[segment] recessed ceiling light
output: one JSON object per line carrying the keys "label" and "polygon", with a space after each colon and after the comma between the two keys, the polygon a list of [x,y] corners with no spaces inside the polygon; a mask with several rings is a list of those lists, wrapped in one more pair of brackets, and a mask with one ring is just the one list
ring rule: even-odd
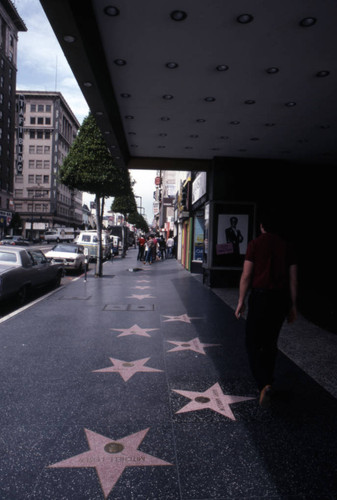
{"label": "recessed ceiling light", "polygon": [[253,100],[249,99],[251,100],[247,100],[246,99],[245,104],[249,104],[249,105],[257,103],[255,102],[257,101]]}
{"label": "recessed ceiling light", "polygon": [[192,134],[188,137],[193,138],[197,138],[200,136],[196,134]]}
{"label": "recessed ceiling light", "polygon": [[158,147],[159,149],[163,149],[167,147],[163,145],[159,145]]}
{"label": "recessed ceiling light", "polygon": [[119,95],[123,98],[130,98],[131,96],[131,94],[126,93],[122,93]]}
{"label": "recessed ceiling light", "polygon": [[226,140],[229,139],[229,136],[220,136],[220,139]]}
{"label": "recessed ceiling light", "polygon": [[261,140],[257,137],[253,137],[249,139],[252,141],[257,141]]}
{"label": "recessed ceiling light", "polygon": [[128,132],[128,135],[136,135],[136,133],[134,132]]}
{"label": "recessed ceiling light", "polygon": [[161,96],[164,98],[162,99],[169,100],[173,99],[173,95],[166,94],[166,95]]}
{"label": "recessed ceiling light", "polygon": [[159,136],[162,137],[166,137],[167,135],[167,133],[160,133]]}
{"label": "recessed ceiling light", "polygon": [[161,117],[161,121],[169,121],[170,119],[170,118],[166,116],[162,116],[164,117]]}
{"label": "recessed ceiling light", "polygon": [[299,23],[300,26],[305,27],[310,27],[312,26],[316,23],[317,19],[313,17],[306,17],[308,18],[303,18]]}
{"label": "recessed ceiling light", "polygon": [[195,121],[198,123],[205,123],[206,121],[207,120],[203,119],[200,118]]}
{"label": "recessed ceiling light", "polygon": [[103,132],[106,134],[104,135],[110,135],[111,133],[111,132],[107,130],[108,131]]}
{"label": "recessed ceiling light", "polygon": [[276,126],[274,125],[276,124],[271,122],[269,123],[265,123],[265,126],[270,127]]}
{"label": "recessed ceiling light", "polygon": [[206,97],[204,100],[207,102],[214,102],[216,99],[214,97],[208,96],[210,97]]}
{"label": "recessed ceiling light", "polygon": [[132,115],[127,115],[126,114],[125,119],[131,120],[134,119],[134,116]]}
{"label": "recessed ceiling light", "polygon": [[266,72],[269,74],[275,74],[279,72],[279,68],[275,67],[270,67],[266,69]]}
{"label": "recessed ceiling light", "polygon": [[122,59],[118,59],[114,60],[114,63],[119,66],[123,66],[126,65],[126,60]]}
{"label": "recessed ceiling light", "polygon": [[109,16],[114,17],[119,15],[120,13],[119,9],[117,7],[113,6],[106,6],[104,9],[104,13]]}
{"label": "recessed ceiling light", "polygon": [[168,62],[167,64],[166,62],[166,67],[170,69],[174,69],[178,67],[178,63],[174,62]]}
{"label": "recessed ceiling light", "polygon": [[87,88],[88,88],[92,87],[92,83],[88,81],[84,82],[83,81],[83,86]]}
{"label": "recessed ceiling light", "polygon": [[102,111],[98,111],[94,114],[96,114],[96,116],[102,116],[103,114],[103,112]]}
{"label": "recessed ceiling light", "polygon": [[231,121],[230,124],[232,125],[236,125],[240,124],[240,121]]}
{"label": "recessed ceiling light", "polygon": [[176,10],[172,12],[171,12],[170,16],[172,20],[177,21],[181,21],[185,20],[187,16],[186,12],[180,10]]}
{"label": "recessed ceiling light", "polygon": [[325,77],[329,75],[330,73],[329,71],[323,70],[324,71],[320,71],[316,73],[316,76],[319,77]]}
{"label": "recessed ceiling light", "polygon": [[63,40],[67,42],[67,43],[71,43],[75,42],[76,39],[75,36],[71,35],[65,35],[64,37],[63,35]]}
{"label": "recessed ceiling light", "polygon": [[216,70],[220,72],[223,71],[227,71],[229,68],[229,66],[222,64],[217,66],[216,65]]}
{"label": "recessed ceiling light", "polygon": [[296,102],[292,101],[285,103],[285,106],[288,107],[292,107],[296,106]]}
{"label": "recessed ceiling light", "polygon": [[237,17],[237,21],[242,24],[247,24],[253,21],[254,17],[252,15],[248,14],[242,14]]}

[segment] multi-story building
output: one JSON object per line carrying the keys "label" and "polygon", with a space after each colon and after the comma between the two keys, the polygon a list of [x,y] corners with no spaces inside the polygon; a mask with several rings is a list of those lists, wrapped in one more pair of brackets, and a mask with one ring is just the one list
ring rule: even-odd
{"label": "multi-story building", "polygon": [[13,203],[13,168],[15,141],[14,142],[15,126],[15,98],[17,63],[17,53],[18,31],[28,31],[25,25],[12,2],[8,0],[1,0],[0,5],[0,238],[5,234],[12,217],[14,208]]}
{"label": "multi-story building", "polygon": [[60,183],[58,175],[60,166],[66,157],[79,129],[79,123],[61,93],[57,92],[37,91],[17,91],[17,151],[14,182],[14,198],[15,210],[20,216],[23,223],[23,232],[26,237],[40,238],[46,229],[57,226],[71,226],[76,228],[82,224],[82,193],[68,188]]}

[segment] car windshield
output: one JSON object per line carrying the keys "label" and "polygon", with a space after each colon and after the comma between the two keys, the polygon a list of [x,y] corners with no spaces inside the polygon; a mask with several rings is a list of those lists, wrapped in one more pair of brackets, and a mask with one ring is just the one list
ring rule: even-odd
{"label": "car windshield", "polygon": [[76,253],[78,252],[78,248],[76,246],[60,245],[56,245],[52,250],[52,251],[57,252],[63,252]]}
{"label": "car windshield", "polygon": [[2,251],[0,251],[0,262],[12,262],[16,263],[17,261],[17,257],[15,253],[6,252]]}

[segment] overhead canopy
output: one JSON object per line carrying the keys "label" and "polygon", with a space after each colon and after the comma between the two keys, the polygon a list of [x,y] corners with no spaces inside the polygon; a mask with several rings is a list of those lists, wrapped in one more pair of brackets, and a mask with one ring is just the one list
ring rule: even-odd
{"label": "overhead canopy", "polygon": [[305,0],[262,1],[214,0],[207,2],[199,0],[182,0],[177,3],[158,0],[117,0],[40,0],[82,91],[117,161],[129,168],[174,168],[182,170],[207,169],[214,157],[285,160],[301,165],[335,165],[337,157],[337,28],[337,2]]}

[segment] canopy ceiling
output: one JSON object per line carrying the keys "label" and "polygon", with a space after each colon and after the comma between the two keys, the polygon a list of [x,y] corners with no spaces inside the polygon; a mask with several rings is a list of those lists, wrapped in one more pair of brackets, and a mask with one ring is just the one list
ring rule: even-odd
{"label": "canopy ceiling", "polygon": [[286,160],[299,165],[335,165],[337,158],[337,28],[337,2],[333,0],[286,0],[280,1],[246,0],[182,0],[174,3],[168,0],[94,0],[40,0],[88,104],[118,161],[129,168],[178,168],[182,170],[207,168],[214,157],[268,159]]}

